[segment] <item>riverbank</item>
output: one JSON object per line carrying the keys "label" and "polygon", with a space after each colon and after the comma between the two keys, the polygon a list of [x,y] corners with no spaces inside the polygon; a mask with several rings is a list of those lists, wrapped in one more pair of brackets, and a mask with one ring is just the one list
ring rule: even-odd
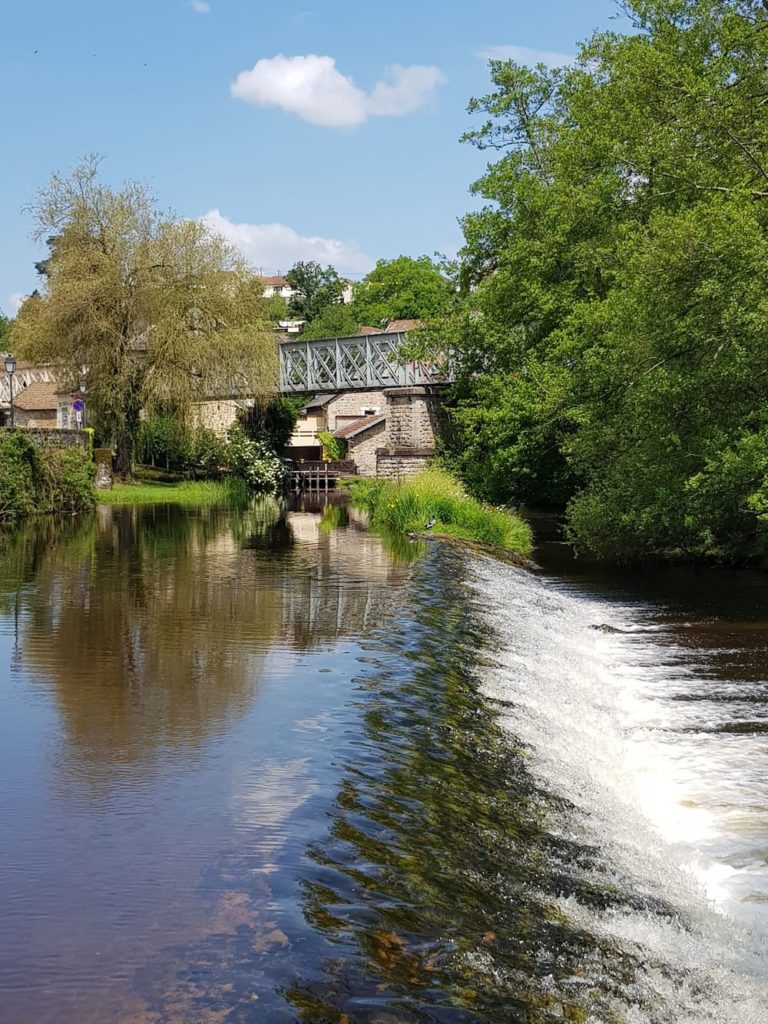
{"label": "riverbank", "polygon": [[401,482],[361,479],[351,481],[349,488],[353,504],[367,509],[372,527],[402,533],[421,534],[428,526],[432,535],[472,542],[524,556],[530,555],[533,547],[532,531],[526,522],[517,514],[485,506],[469,496],[458,481],[444,470],[433,468]]}
{"label": "riverbank", "polygon": [[199,505],[218,505],[239,504],[247,499],[247,487],[242,479],[234,477],[227,477],[222,480],[212,481],[186,481],[174,483],[158,482],[117,483],[111,490],[99,492],[98,501],[102,504],[125,504],[140,505],[163,504],[176,504],[188,506]]}

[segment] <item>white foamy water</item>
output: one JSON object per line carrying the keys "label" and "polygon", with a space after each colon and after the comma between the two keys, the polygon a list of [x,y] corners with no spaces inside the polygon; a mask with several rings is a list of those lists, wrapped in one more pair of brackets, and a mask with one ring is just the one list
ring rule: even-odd
{"label": "white foamy water", "polygon": [[603,952],[595,953],[577,979],[552,981],[553,992],[580,990],[592,1022],[623,1021],[638,1024],[768,1024],[768,734],[760,731],[768,706],[764,681],[740,682],[712,664],[713,653],[682,645],[652,622],[648,609],[606,601],[489,560],[476,560],[472,579],[483,615],[499,639],[493,663],[483,674],[486,695],[502,702],[502,719],[516,745],[525,749],[530,772],[543,791],[568,804],[563,810],[547,810],[549,831],[595,851],[589,866],[566,865],[571,876],[633,900],[618,900],[613,909],[599,910],[564,894],[558,907],[572,925],[594,936]]}

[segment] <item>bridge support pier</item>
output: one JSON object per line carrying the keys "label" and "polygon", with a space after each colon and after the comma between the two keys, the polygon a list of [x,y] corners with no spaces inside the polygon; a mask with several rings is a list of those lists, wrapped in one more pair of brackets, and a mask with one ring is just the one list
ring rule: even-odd
{"label": "bridge support pier", "polygon": [[441,411],[438,395],[435,390],[425,386],[386,388],[384,392],[387,403],[387,446],[376,450],[376,476],[391,478],[405,477],[420,472],[436,454],[436,439],[439,434]]}

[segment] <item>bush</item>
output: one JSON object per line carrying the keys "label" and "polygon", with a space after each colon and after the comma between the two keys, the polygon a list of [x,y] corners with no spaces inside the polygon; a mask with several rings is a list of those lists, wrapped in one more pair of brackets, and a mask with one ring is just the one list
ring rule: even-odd
{"label": "bush", "polygon": [[35,503],[41,489],[42,469],[39,451],[29,439],[19,432],[9,431],[0,436],[0,516],[6,518],[16,518],[36,512]]}
{"label": "bush", "polygon": [[43,469],[43,480],[44,502],[46,511],[69,512],[73,513],[90,510],[95,507],[96,499],[93,483],[94,473],[94,465],[89,454],[79,448],[59,448],[51,447],[42,449],[40,456]]}
{"label": "bush", "polygon": [[342,439],[335,437],[333,433],[329,431],[321,431],[316,435],[322,447],[322,456],[324,461],[329,462],[339,461],[344,459],[347,453],[347,447],[346,442]]}
{"label": "bush", "polygon": [[135,457],[139,463],[176,471],[190,471],[206,476],[215,476],[226,462],[226,442],[209,429],[199,425],[191,426],[172,416],[156,416],[151,419],[142,422],[139,429],[135,450]]}
{"label": "bush", "polygon": [[251,491],[275,493],[282,489],[287,481],[287,468],[284,462],[266,443],[248,437],[240,424],[233,424],[228,433],[228,442],[226,450],[227,464],[232,472],[243,479]]}
{"label": "bush", "polygon": [[0,436],[0,519],[16,519],[29,515],[54,512],[77,512],[94,508],[93,466],[89,453],[79,448],[36,447],[29,437],[18,431],[9,431]]}
{"label": "bush", "polygon": [[272,451],[280,454],[288,444],[298,419],[301,408],[307,403],[305,398],[293,396],[280,396],[262,404],[257,404],[241,415],[241,424],[247,436],[255,440],[264,442]]}

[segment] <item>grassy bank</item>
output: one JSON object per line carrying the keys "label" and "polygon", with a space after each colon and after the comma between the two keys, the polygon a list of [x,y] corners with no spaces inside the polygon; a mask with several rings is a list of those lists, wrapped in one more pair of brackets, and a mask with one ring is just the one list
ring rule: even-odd
{"label": "grassy bank", "polygon": [[244,481],[235,477],[228,477],[217,481],[186,481],[175,483],[145,481],[127,484],[117,483],[111,491],[98,492],[98,502],[104,504],[177,504],[194,506],[243,503],[247,498],[247,491]]}
{"label": "grassy bank", "polygon": [[532,534],[529,526],[516,514],[485,506],[468,496],[459,482],[442,469],[429,469],[403,482],[360,479],[351,482],[350,490],[353,502],[369,512],[371,523],[374,527],[404,533],[421,533],[430,520],[435,519],[434,533],[486,544],[527,555],[532,550]]}

